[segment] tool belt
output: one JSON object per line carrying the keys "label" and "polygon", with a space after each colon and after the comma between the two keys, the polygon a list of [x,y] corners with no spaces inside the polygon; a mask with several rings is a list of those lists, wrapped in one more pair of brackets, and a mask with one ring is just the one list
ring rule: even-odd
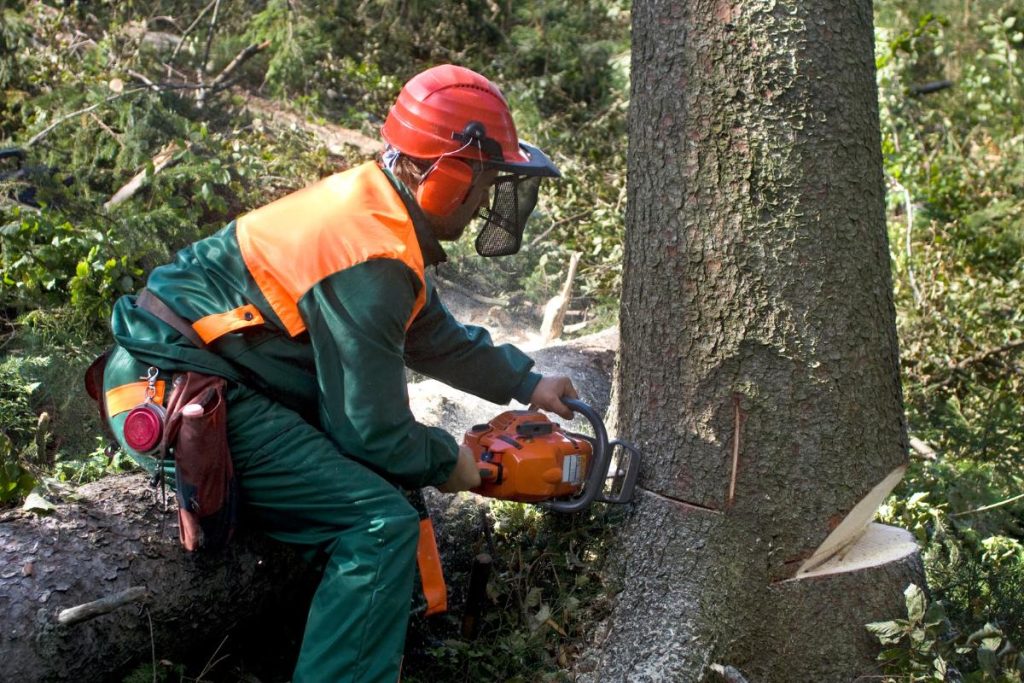
{"label": "tool belt", "polygon": [[[131,410],[125,422],[125,441],[132,447],[130,425],[138,424],[146,433],[140,440],[148,446],[139,450],[159,459],[174,458],[174,488],[178,504],[179,538],[184,548],[189,551],[217,549],[227,544],[238,525],[239,491],[228,444],[227,425],[226,381],[222,377],[189,371],[174,374],[170,394],[165,406],[160,405],[163,392],[157,390],[156,369],[152,367],[145,399]],[[146,289],[136,298],[136,304],[173,328],[201,348],[204,344],[190,325]],[[107,403],[123,386],[102,395],[103,377],[108,351],[94,361],[87,370],[85,382],[87,391],[97,403],[104,426],[108,424]]]}

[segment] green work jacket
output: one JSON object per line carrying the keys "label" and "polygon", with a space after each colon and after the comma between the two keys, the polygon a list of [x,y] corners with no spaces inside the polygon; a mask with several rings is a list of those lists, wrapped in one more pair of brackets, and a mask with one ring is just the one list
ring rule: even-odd
{"label": "green work jacket", "polygon": [[494,346],[485,329],[459,324],[441,302],[425,270],[447,258],[405,186],[371,162],[330,177],[239,218],[215,234],[180,251],[173,262],[152,271],[146,287],[194,329],[206,344],[200,349],[148,311],[135,305],[135,296],[122,297],[114,306],[112,328],[116,341],[139,361],[170,371],[192,370],[218,375],[270,397],[324,431],[345,455],[357,460],[396,483],[410,488],[443,483],[452,472],[459,448],[446,431],[418,423],[410,411],[406,380],[406,367],[493,402],[527,401],[541,376],[531,371],[533,361],[512,345]]}

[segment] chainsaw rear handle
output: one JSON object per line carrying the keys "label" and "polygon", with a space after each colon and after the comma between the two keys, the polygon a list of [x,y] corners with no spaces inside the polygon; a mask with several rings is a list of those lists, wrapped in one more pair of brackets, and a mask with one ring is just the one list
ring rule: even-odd
{"label": "chainsaw rear handle", "polygon": [[593,449],[591,462],[582,494],[569,500],[551,501],[544,504],[548,508],[559,512],[572,513],[586,509],[600,494],[604,485],[604,480],[610,464],[611,450],[605,426],[601,418],[594,409],[580,400],[562,397],[562,402],[573,411],[581,414],[589,421],[594,431],[594,438],[590,439]]}

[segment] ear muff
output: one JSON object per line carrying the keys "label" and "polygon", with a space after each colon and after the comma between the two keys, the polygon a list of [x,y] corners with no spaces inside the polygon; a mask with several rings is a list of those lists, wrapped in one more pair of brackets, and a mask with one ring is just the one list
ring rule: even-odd
{"label": "ear muff", "polygon": [[463,203],[471,188],[473,180],[473,170],[468,164],[456,158],[444,157],[435,163],[420,182],[416,195],[417,202],[425,212],[437,216],[448,216]]}

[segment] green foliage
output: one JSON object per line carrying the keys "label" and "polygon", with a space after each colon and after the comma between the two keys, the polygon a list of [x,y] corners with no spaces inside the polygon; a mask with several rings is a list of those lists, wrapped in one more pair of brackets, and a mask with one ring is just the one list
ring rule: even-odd
{"label": "green foliage", "polygon": [[26,377],[25,370],[41,364],[39,359],[21,359],[13,356],[0,362],[0,507],[16,504],[34,488],[39,473],[46,457],[45,449],[50,420],[47,413],[37,417],[30,406],[32,395],[39,389],[39,384]]}
{"label": "green foliage", "polygon": [[[493,569],[487,588],[487,603],[478,639],[468,640],[459,635],[457,621],[450,616],[417,624],[415,630],[426,643],[415,651],[403,679],[412,682],[445,680],[557,681],[570,680],[565,673],[594,624],[607,614],[612,590],[602,570],[614,529],[626,513],[611,506],[595,505],[591,510],[575,515],[548,514],[533,506],[496,501],[489,507],[494,520],[491,538],[486,544],[483,534],[474,553],[485,551],[494,557]],[[463,573],[449,573],[447,579],[450,586],[464,586],[469,578]]]}
{"label": "green foliage", "polygon": [[17,357],[8,357],[0,361],[0,430],[7,435],[16,451],[25,448],[32,440],[35,430],[37,419],[30,409],[30,398],[40,385],[24,376],[24,370],[40,366],[44,361],[40,359],[31,358],[25,361]]}
{"label": "green foliage", "polygon": [[32,490],[35,485],[35,480],[29,471],[22,463],[11,439],[4,433],[0,431],[0,508],[18,502]]}
{"label": "green foliage", "polygon": [[83,456],[79,455],[64,459],[57,459],[52,469],[54,477],[57,481],[77,485],[98,480],[109,475],[140,470],[134,460],[120,449],[108,450],[106,439],[97,436],[96,446],[92,452]]}
{"label": "green foliage", "polygon": [[274,95],[287,96],[295,94],[304,94],[311,88],[310,71],[328,49],[327,37],[319,32],[313,17],[299,12],[293,4],[284,0],[271,0],[263,10],[254,15],[244,36],[246,41],[252,43],[271,42],[273,49],[267,62],[263,82]]}
{"label": "green foliage", "polygon": [[[911,433],[937,449],[939,458],[913,463],[903,484],[881,512],[882,519],[912,529],[921,543],[931,595],[949,618],[948,626],[917,624],[917,651],[905,637],[886,670],[909,681],[941,674],[939,663],[950,668],[945,680],[1020,680],[1021,668],[1007,648],[1024,642],[1024,563],[1020,540],[1024,506],[1017,498],[1024,485],[1020,464],[1024,452],[1024,368],[1021,363],[1024,298],[1024,158],[1019,153],[1024,134],[1024,116],[1019,105],[1024,75],[1023,15],[1019,3],[989,0],[966,4],[949,0],[878,2],[878,63],[885,170],[891,185],[889,227],[896,275],[897,317],[903,357],[905,399]],[[916,94],[919,85],[947,80],[953,85],[929,95]]]}
{"label": "green foliage", "polygon": [[[1006,660],[1013,643],[1024,642],[1024,548],[1019,541],[1021,506],[1013,499],[1023,483],[1018,472],[1003,472],[990,463],[944,460],[914,465],[908,479],[920,490],[907,497],[895,496],[880,510],[881,521],[909,528],[921,544],[934,609],[950,622],[918,621],[912,626],[917,636],[898,645],[899,655],[889,652],[888,671],[908,676],[922,674],[931,666],[950,667],[965,676],[965,680],[1020,680],[1016,678],[978,679],[985,654],[965,634],[987,628],[998,629],[1003,642],[999,658]],[[1003,662],[1003,672],[1019,670],[1018,664]]]}
{"label": "green foliage", "polygon": [[936,652],[947,625],[945,613],[939,603],[928,605],[924,592],[917,586],[912,584],[905,590],[907,618],[868,624],[867,628],[885,648],[878,657],[884,663],[887,671],[897,671],[908,680],[918,681],[933,680],[946,680],[949,665],[946,657]]}
{"label": "green foliage", "polygon": [[[971,634],[955,638],[948,638],[949,624],[941,604],[936,602],[929,603],[925,594],[918,586],[912,584],[905,590],[907,618],[867,624],[867,628],[878,640],[884,648],[878,658],[887,674],[896,674],[889,680],[910,681],[946,681],[950,680],[1019,682],[1024,671],[1024,658],[1008,640],[999,628],[990,623]],[[960,661],[975,670],[964,675],[954,666]]]}

